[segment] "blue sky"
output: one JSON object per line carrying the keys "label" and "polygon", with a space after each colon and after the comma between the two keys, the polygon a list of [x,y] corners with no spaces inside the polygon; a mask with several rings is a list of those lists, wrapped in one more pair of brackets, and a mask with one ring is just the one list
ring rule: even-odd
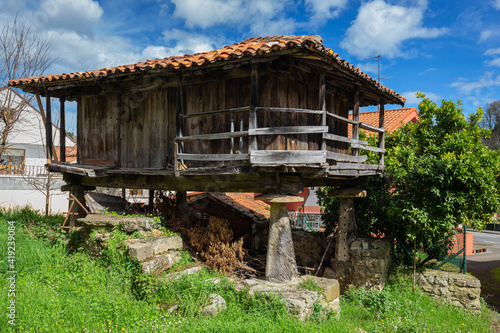
{"label": "blue sky", "polygon": [[28,20],[43,38],[52,38],[52,54],[57,60],[45,74],[82,71],[128,64],[151,59],[211,50],[251,37],[290,34],[321,35],[326,46],[373,77],[377,77],[377,60],[364,60],[381,54],[383,84],[407,97],[407,106],[417,106],[416,91],[421,91],[438,103],[441,99],[462,100],[465,113],[469,113],[490,102],[500,99],[500,0],[479,0],[475,1],[453,0],[434,1],[418,0],[397,1],[383,0],[360,1],[338,0],[250,0],[109,0],[105,1],[83,0],[0,0],[0,25],[16,16]]}

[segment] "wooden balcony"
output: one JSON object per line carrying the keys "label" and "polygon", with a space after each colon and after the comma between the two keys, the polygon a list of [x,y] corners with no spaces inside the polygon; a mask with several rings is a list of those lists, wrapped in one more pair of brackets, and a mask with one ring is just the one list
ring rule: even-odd
{"label": "wooden balcony", "polygon": [[[253,167],[272,167],[281,166],[321,168],[326,169],[328,175],[363,176],[380,174],[383,170],[384,142],[384,129],[360,123],[356,111],[352,120],[324,110],[315,110],[288,108],[246,106],[239,108],[213,111],[180,116],[180,120],[203,118],[208,122],[210,117],[218,117],[221,122],[225,119],[230,120],[229,131],[182,136],[181,130],[175,140],[175,171],[181,173],[190,173],[193,169],[197,170],[219,168],[223,166],[249,165]],[[273,127],[259,127],[259,115],[264,112],[271,113],[271,118],[280,119],[281,126]],[[357,139],[360,128],[367,131],[368,135],[376,133],[379,137],[378,147],[369,146],[367,141]],[[360,152],[371,151],[379,153],[378,164],[367,164],[367,155],[360,155]],[[291,125],[286,122],[287,116],[294,119],[297,124],[297,117],[308,116],[308,125],[303,126]],[[353,138],[340,134],[338,130],[338,124],[344,127],[352,126]],[[272,137],[280,143],[270,145],[266,137]],[[211,152],[214,143],[218,141],[217,152]],[[302,144],[292,143],[299,136]]]}

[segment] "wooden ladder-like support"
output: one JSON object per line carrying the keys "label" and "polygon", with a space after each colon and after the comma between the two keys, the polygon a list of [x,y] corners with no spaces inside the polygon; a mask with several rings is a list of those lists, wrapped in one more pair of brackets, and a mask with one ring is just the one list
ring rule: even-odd
{"label": "wooden ladder-like support", "polygon": [[84,205],[71,193],[70,194],[70,198],[69,196],[68,200],[72,201],[68,212],[62,213],[65,214],[66,214],[66,216],[62,225],[61,228],[72,228],[69,226],[65,226],[66,223],[70,215],[79,215],[79,213],[73,212],[72,211],[75,202],[84,210],[86,214],[90,214],[90,213]]}

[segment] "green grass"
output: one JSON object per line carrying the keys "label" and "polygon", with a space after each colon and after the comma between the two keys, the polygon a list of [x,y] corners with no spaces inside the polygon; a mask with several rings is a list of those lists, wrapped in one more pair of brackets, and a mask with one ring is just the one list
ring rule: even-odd
{"label": "green grass", "polygon": [[[9,300],[7,286],[8,268],[5,259],[0,264],[0,332],[358,332],[359,327],[368,332],[490,332],[491,313],[485,309],[481,315],[472,314],[445,304],[440,304],[419,291],[413,293],[409,282],[403,277],[396,278],[381,292],[368,292],[361,289],[350,290],[341,300],[342,311],[339,319],[327,318],[316,313],[312,320],[301,322],[289,316],[284,305],[276,297],[259,295],[251,297],[244,291],[236,291],[229,279],[217,273],[206,271],[164,284],[159,284],[154,277],[148,277],[138,274],[137,266],[117,251],[104,252],[101,258],[89,259],[84,253],[76,252],[69,254],[64,246],[57,240],[43,237],[37,230],[47,230],[61,222],[59,217],[43,217],[27,212],[17,212],[12,213],[0,212],[0,258],[6,258],[8,251],[7,241],[8,221],[16,217],[16,325],[15,329],[6,324],[6,308]],[[201,317],[198,310],[206,304],[210,293],[216,293],[224,297],[227,303],[227,310],[216,317]],[[219,284],[208,279],[219,277]]]}

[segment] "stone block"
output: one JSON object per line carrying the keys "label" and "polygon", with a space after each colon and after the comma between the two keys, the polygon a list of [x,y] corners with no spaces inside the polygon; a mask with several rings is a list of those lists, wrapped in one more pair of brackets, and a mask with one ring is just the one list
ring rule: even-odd
{"label": "stone block", "polygon": [[159,270],[165,270],[171,268],[175,264],[179,262],[182,256],[177,252],[173,251],[172,252],[165,254],[153,257],[149,259],[142,262],[141,267],[143,274],[149,274],[154,273]]}
{"label": "stone block", "polygon": [[129,244],[129,253],[131,257],[141,262],[148,258],[153,256],[153,248],[152,244],[148,243],[144,243],[138,242],[139,243]]}
{"label": "stone block", "polygon": [[310,279],[314,281],[318,286],[322,288],[322,294],[326,302],[329,302],[333,300],[338,297],[339,297],[340,293],[340,289],[339,282],[335,279],[331,279],[312,276],[304,276],[303,275],[302,280],[307,281],[305,280]]}
{"label": "stone block", "polygon": [[201,310],[201,314],[206,316],[210,316],[214,317],[227,308],[225,299],[221,296],[216,294],[211,294],[209,297],[209,303],[206,307]]}
{"label": "stone block", "polygon": [[161,236],[159,237],[151,238],[151,241],[153,246],[153,250],[155,255],[163,253],[171,250],[182,249],[183,245],[182,238],[178,236]]}

